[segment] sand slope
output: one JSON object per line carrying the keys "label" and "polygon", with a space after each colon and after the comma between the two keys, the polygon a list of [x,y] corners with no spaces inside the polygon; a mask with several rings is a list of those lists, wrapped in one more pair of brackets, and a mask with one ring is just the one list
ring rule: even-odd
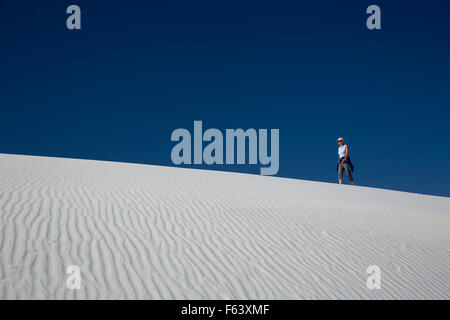
{"label": "sand slope", "polygon": [[[107,162],[11,155],[0,154],[0,299],[125,299],[350,299],[450,299],[450,198],[428,196],[375,189],[253,175]],[[366,268],[374,263],[382,269],[382,290],[369,290],[366,286]],[[66,268],[70,265],[80,265],[83,285],[79,291],[66,288]]]}

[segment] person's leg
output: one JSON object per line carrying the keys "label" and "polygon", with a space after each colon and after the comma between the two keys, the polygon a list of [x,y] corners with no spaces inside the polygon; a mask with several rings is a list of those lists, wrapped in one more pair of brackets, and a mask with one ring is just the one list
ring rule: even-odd
{"label": "person's leg", "polygon": [[350,169],[349,168],[347,163],[344,163],[343,165],[346,172],[348,176],[349,180],[352,185],[354,184],[354,180]]}
{"label": "person's leg", "polygon": [[339,163],[338,168],[338,176],[339,184],[342,184],[343,182],[343,164],[341,163]]}

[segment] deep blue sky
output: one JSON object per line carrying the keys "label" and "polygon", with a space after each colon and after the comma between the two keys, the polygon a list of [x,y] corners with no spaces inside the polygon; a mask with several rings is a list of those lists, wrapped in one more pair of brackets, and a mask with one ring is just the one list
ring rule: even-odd
{"label": "deep blue sky", "polygon": [[[0,5],[0,104],[1,110],[0,153],[12,153],[171,165],[170,152],[174,144],[170,140],[170,133],[179,126],[192,130],[194,120],[202,120],[204,128],[280,128],[280,176],[336,183],[336,137],[343,136],[350,145],[356,183],[360,185],[439,195],[450,196],[450,80],[450,1],[297,1],[79,1],[1,1]],[[80,5],[82,12],[82,31],[70,31],[65,27],[66,7],[71,4]],[[382,11],[382,30],[370,31],[365,27],[366,9],[369,4],[378,4]],[[247,166],[213,166],[200,168],[259,173],[259,165]]]}

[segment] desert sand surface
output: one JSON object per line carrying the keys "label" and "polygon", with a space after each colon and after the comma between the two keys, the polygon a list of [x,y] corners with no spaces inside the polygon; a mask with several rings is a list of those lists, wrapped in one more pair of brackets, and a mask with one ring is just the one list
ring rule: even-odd
{"label": "desert sand surface", "polygon": [[[0,154],[0,299],[450,299],[450,198],[430,196],[372,188],[225,172],[112,162]],[[369,274],[365,271],[369,265],[378,265],[381,271],[381,289],[369,290],[365,284]],[[81,269],[81,289],[70,290],[67,286],[67,267],[75,264]]]}

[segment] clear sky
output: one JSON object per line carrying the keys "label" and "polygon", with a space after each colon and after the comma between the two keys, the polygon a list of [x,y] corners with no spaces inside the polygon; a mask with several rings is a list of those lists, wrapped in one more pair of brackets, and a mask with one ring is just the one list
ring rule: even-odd
{"label": "clear sky", "polygon": [[[0,106],[1,110],[0,153],[11,153],[171,165],[171,131],[180,127],[193,130],[193,120],[202,120],[204,128],[280,128],[280,165],[279,176],[336,183],[337,137],[343,136],[350,146],[356,183],[360,185],[439,195],[450,196],[450,80],[450,35],[450,1],[366,1],[362,0],[338,1],[323,0],[315,1],[80,1],[18,1],[0,1]],[[82,30],[70,31],[66,28],[66,8],[71,4],[80,5],[82,13]],[[372,4],[380,5],[382,30],[369,31],[366,27],[366,7]],[[259,174],[259,165],[223,166],[214,165],[197,167]]]}

